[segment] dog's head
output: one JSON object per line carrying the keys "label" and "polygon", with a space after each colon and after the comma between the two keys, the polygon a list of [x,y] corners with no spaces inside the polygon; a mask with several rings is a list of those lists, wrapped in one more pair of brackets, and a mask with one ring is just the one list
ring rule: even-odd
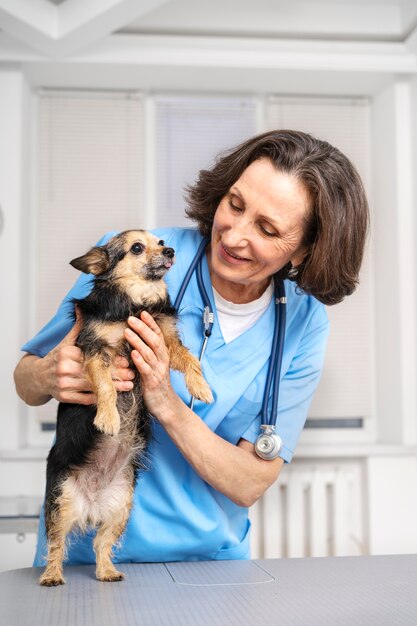
{"label": "dog's head", "polygon": [[165,246],[164,242],[145,230],[129,230],[114,236],[106,245],[93,247],[88,253],[71,261],[70,264],[75,268],[85,273],[89,273],[110,280],[131,282],[140,280],[149,281],[158,281],[162,279],[174,262],[174,249]]}

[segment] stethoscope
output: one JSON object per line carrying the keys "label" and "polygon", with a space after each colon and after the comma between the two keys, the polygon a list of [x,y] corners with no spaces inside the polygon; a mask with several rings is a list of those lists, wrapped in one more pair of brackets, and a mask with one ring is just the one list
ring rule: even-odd
{"label": "stethoscope", "polygon": [[[271,352],[261,411],[261,433],[255,443],[255,451],[263,460],[271,460],[277,457],[283,445],[282,439],[275,432],[277,419],[280,377],[285,337],[286,313],[286,296],[284,282],[274,275],[275,321]],[[187,271],[174,303],[174,308],[178,311],[185,292],[195,270],[198,288],[204,305],[203,314],[203,340],[199,358],[201,364],[206,349],[208,340],[212,332],[214,321],[214,314],[211,310],[211,304],[202,278],[202,261],[209,239],[204,238],[201,242],[196,254]],[[268,408],[270,393],[273,384],[271,412],[268,416]],[[194,406],[194,398],[191,398],[190,409]]]}

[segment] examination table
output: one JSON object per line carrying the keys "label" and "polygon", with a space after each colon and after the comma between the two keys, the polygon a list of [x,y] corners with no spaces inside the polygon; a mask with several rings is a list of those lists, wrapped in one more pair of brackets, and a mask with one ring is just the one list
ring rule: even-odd
{"label": "examination table", "polygon": [[100,582],[95,579],[93,566],[65,567],[66,585],[52,588],[40,587],[37,581],[42,569],[30,568],[0,573],[0,626],[165,626],[263,626],[275,624],[279,626],[368,626],[417,626],[417,555],[287,559],[140,564],[122,564],[117,567],[127,575],[125,581],[112,583]]}

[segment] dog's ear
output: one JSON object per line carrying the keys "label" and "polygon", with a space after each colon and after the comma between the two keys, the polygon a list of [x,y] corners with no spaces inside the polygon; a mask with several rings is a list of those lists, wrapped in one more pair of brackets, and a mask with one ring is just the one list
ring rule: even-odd
{"label": "dog's ear", "polygon": [[110,266],[110,261],[108,253],[104,247],[94,247],[86,254],[80,257],[73,259],[70,263],[73,267],[87,274],[90,273],[94,275],[99,275],[107,271]]}

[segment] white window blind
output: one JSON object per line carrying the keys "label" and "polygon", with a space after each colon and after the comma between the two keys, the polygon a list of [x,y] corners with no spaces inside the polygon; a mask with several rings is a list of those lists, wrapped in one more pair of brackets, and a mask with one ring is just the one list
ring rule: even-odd
{"label": "white window blind", "polygon": [[256,133],[256,100],[251,98],[196,96],[191,97],[157,96],[156,101],[156,144],[157,166],[157,211],[156,220],[158,226],[171,226],[192,225],[185,215],[184,187],[195,182],[199,171],[212,165],[217,154],[238,144]]}
{"label": "white window blind", "polygon": [[[321,382],[310,409],[309,418],[343,419],[369,417],[372,411],[373,384],[372,375],[372,354],[373,344],[372,321],[372,249],[369,245],[361,273],[360,284],[355,293],[340,304],[327,308],[331,326],[325,365]],[[361,99],[282,97],[270,97],[267,102],[266,111],[267,129],[293,129],[307,132],[336,146],[352,160],[364,180],[365,185],[369,190],[369,105],[367,100]]]}
{"label": "white window blind", "polygon": [[38,267],[37,285],[38,301],[38,326],[44,324],[50,317],[62,297],[78,276],[78,272],[68,265],[71,259],[84,253],[107,231],[141,227],[143,184],[143,106],[139,95],[128,93],[45,93],[39,95],[39,131],[38,136],[40,155],[37,249]]}
{"label": "white window blind", "polygon": [[[140,94],[112,92],[52,92],[44,91],[39,94],[39,116],[38,135],[39,157],[39,190],[35,257],[37,262],[35,282],[36,286],[36,327],[40,328],[53,314],[62,298],[80,274],[69,265],[69,261],[87,251],[107,231],[141,227],[143,220],[143,104]],[[50,403],[37,410],[43,421],[54,414],[54,407]]]}

